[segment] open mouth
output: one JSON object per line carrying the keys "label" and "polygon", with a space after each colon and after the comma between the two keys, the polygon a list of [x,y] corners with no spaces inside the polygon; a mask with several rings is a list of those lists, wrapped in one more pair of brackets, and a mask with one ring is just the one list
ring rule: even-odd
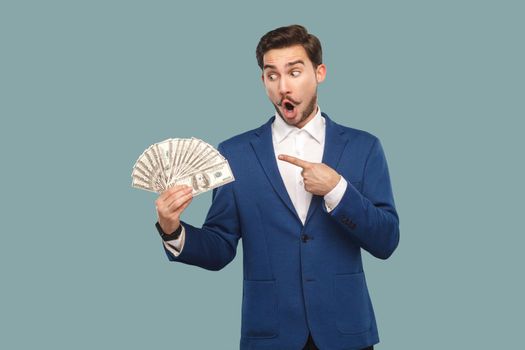
{"label": "open mouth", "polygon": [[291,99],[292,98],[285,97],[277,104],[281,107],[282,113],[282,117],[286,118],[288,120],[293,120],[297,115],[297,111],[296,107],[299,102],[297,102]]}
{"label": "open mouth", "polygon": [[290,112],[294,110],[294,105],[289,102],[285,102],[284,105],[285,109]]}

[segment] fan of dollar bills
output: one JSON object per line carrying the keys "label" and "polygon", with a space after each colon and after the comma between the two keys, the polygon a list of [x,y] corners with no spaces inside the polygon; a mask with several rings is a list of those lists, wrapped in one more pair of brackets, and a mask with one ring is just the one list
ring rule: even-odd
{"label": "fan of dollar bills", "polygon": [[186,185],[192,187],[194,196],[235,180],[227,160],[212,146],[198,138],[175,138],[156,143],[147,148],[137,160],[132,171],[132,187],[149,191],[160,193],[175,185]]}

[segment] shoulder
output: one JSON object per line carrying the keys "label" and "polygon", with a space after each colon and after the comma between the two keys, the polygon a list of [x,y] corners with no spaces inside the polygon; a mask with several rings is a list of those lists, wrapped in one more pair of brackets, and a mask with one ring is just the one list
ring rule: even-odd
{"label": "shoulder", "polygon": [[378,137],[369,132],[355,128],[342,125],[330,119],[327,114],[322,113],[326,120],[327,134],[330,129],[334,130],[334,134],[338,134],[347,139],[354,144],[371,147],[379,141]]}

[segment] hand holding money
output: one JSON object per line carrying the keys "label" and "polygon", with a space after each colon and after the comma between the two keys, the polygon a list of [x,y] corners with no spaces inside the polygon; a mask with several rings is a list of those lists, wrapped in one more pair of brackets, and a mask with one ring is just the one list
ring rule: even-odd
{"label": "hand holding money", "polygon": [[180,216],[184,210],[190,203],[192,199],[192,188],[184,185],[177,185],[172,187],[161,194],[155,203],[156,205],[159,224],[161,227],[164,233],[169,234],[177,230],[180,225]]}
{"label": "hand holding money", "polygon": [[313,163],[288,155],[279,155],[279,159],[300,167],[303,169],[301,173],[303,180],[305,190],[315,195],[323,196],[330,192],[338,183],[341,177],[334,169],[323,163]]}
{"label": "hand holding money", "polygon": [[215,148],[203,141],[195,138],[189,139],[169,139],[152,145],[143,152],[134,165],[132,172],[132,187],[158,193],[161,193],[156,202],[159,224],[164,232],[168,235],[177,230],[180,225],[180,216],[194,196],[233,181],[235,181],[227,160]]}

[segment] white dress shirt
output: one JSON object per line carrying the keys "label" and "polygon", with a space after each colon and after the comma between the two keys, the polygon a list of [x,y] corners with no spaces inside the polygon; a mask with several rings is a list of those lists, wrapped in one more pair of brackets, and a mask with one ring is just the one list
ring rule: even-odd
{"label": "white dress shirt", "polygon": [[[302,168],[276,158],[281,154],[289,155],[314,163],[319,163],[322,161],[325,142],[325,119],[321,114],[320,108],[318,108],[315,117],[311,120],[301,129],[285,123],[280,116],[276,115],[272,127],[272,138],[274,151],[279,171],[289,196],[300,219],[304,225],[313,194],[305,191],[302,175],[301,176]],[[347,181],[341,176],[340,180],[336,186],[328,193],[324,197],[325,206],[328,212],[334,209],[339,203],[347,188]],[[163,242],[164,245],[173,255],[178,256],[183,249],[185,234],[184,226],[178,239]]]}

